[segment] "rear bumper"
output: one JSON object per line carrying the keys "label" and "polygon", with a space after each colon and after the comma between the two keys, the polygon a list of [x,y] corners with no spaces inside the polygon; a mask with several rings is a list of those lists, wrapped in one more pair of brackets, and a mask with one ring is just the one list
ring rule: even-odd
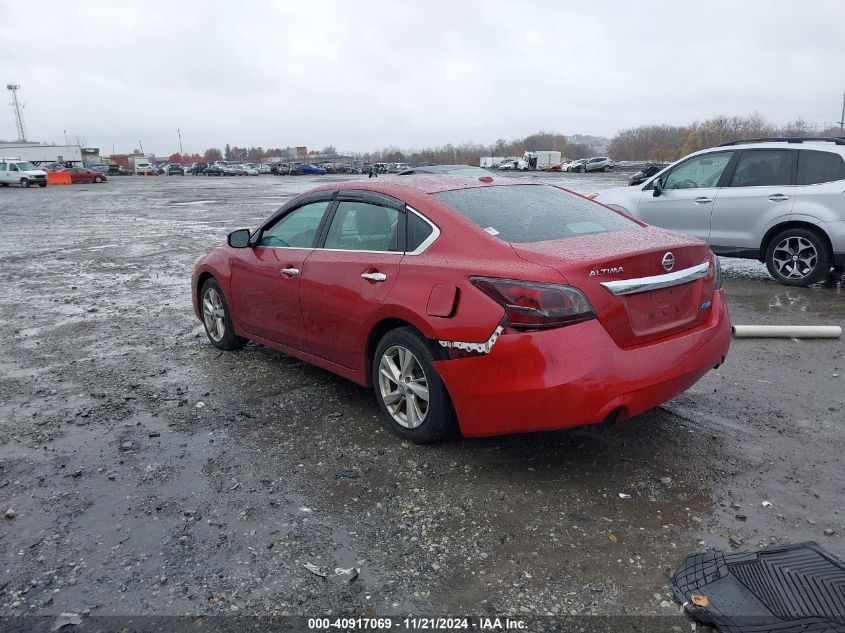
{"label": "rear bumper", "polygon": [[626,419],[660,405],[691,386],[708,371],[722,363],[729,349],[731,337],[730,321],[723,290],[714,295],[710,318],[695,329],[638,347],[623,349],[618,347],[597,320],[553,330],[501,335],[488,355],[456,360],[435,361],[435,365],[449,392],[457,413],[462,433],[466,436],[480,436],[565,428],[600,422],[616,411],[618,420]]}

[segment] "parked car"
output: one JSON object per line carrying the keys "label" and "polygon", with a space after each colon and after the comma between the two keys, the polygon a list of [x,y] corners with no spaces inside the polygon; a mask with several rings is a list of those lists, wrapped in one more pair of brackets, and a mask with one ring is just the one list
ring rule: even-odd
{"label": "parked car", "polygon": [[306,175],[326,175],[326,170],[320,167],[310,164],[304,163],[298,165],[296,170],[299,174]]}
{"label": "parked car", "polygon": [[245,166],[241,163],[228,163],[227,165],[231,175],[242,176],[246,175],[246,170]]}
{"label": "parked car", "polygon": [[212,164],[207,166],[203,173],[207,176],[222,176],[233,175],[230,169],[227,165],[216,162]]}
{"label": "parked car", "polygon": [[483,168],[466,165],[433,165],[431,166],[421,166],[408,169],[399,173],[399,175],[430,174],[450,175],[454,176],[477,177],[494,177],[493,173]]}
{"label": "parked car", "polygon": [[108,176],[119,175],[128,175],[129,173],[127,169],[123,167],[116,165],[108,165],[103,164],[99,165],[93,165],[89,168],[100,172]]}
{"label": "parked car", "polygon": [[614,161],[607,157],[593,157],[586,160],[587,161],[583,164],[585,172],[603,171],[608,172],[614,169],[615,164]]}
{"label": "parked car", "polygon": [[503,179],[490,183],[447,176],[424,178],[378,179],[324,186],[292,199],[255,230],[241,229],[197,262],[192,281],[192,304],[212,344],[222,350],[238,349],[251,339],[373,388],[381,410],[398,435],[418,443],[438,440],[458,426],[465,436],[477,436],[569,427],[608,420],[623,420],[657,406],[694,384],[701,376],[724,361],[732,334],[717,262],[704,241],[646,225],[556,186]]}
{"label": "parked car", "polygon": [[135,165],[135,175],[157,175],[157,169],[152,163],[148,162],[136,162]]}
{"label": "parked car", "polygon": [[396,162],[388,164],[388,173],[393,173],[398,174],[411,168],[408,163],[400,162]]}
{"label": "parked car", "polygon": [[55,171],[70,174],[72,184],[82,183],[100,183],[108,181],[106,175],[97,170],[75,167],[68,168],[63,168]]}
{"label": "parked car", "polygon": [[167,176],[176,175],[184,175],[184,169],[182,165],[178,163],[170,163],[165,166],[164,171]]}
{"label": "parked car", "polygon": [[667,166],[667,163],[651,163],[646,165],[640,170],[630,176],[628,184],[632,186],[641,184],[662,170]]}
{"label": "parked car", "polygon": [[242,165],[245,172],[245,175],[250,176],[258,176],[260,172],[255,164],[248,163]]}
{"label": "parked car", "polygon": [[43,187],[47,187],[47,172],[37,167],[33,164],[27,161],[0,157],[0,186],[6,187],[12,184],[16,184],[22,187],[27,188],[33,185],[37,185]]}
{"label": "parked car", "polygon": [[596,200],[647,222],[691,235],[708,242],[712,250],[719,255],[757,259],[764,262],[773,278],[784,285],[805,286],[821,281],[833,266],[845,267],[845,138],[799,138],[739,140],[693,153],[663,170],[641,185],[610,190],[597,196]]}
{"label": "parked car", "polygon": [[572,172],[583,173],[585,170],[585,165],[588,159],[577,159],[570,162],[564,165],[562,169],[567,172]]}
{"label": "parked car", "polygon": [[208,167],[208,162],[197,162],[192,164],[188,171],[193,175],[203,174]]}

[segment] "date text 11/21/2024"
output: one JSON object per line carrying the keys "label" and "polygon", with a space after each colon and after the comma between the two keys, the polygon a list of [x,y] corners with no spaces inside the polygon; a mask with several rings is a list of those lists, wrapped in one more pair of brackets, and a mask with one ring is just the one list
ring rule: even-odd
{"label": "date text 11/21/2024", "polygon": [[389,617],[381,618],[308,618],[308,630],[390,630],[394,629],[405,630],[467,630],[471,629],[495,631],[514,630],[526,630],[526,621],[504,617],[481,617],[477,618],[455,617],[407,617],[395,620]]}

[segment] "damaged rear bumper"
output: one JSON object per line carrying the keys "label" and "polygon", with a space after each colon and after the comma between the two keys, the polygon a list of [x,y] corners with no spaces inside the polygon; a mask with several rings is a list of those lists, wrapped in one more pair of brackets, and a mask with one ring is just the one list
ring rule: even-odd
{"label": "damaged rear bumper", "polygon": [[458,417],[462,433],[466,436],[480,436],[565,428],[600,422],[615,414],[617,420],[626,419],[660,405],[697,382],[705,373],[723,362],[730,346],[731,330],[724,292],[719,290],[714,296],[709,320],[689,331],[634,348],[619,348],[598,321],[593,320],[563,328],[500,335],[483,355],[461,359],[434,361],[435,367],[448,389]]}

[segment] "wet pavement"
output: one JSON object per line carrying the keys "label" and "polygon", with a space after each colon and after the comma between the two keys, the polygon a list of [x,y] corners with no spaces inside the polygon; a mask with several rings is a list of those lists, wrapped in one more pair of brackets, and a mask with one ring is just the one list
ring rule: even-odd
{"label": "wet pavement", "polygon": [[[678,614],[667,584],[670,572],[690,551],[815,540],[837,555],[844,556],[845,352],[841,340],[735,340],[727,363],[665,406],[619,425],[416,446],[401,441],[389,431],[370,392],[285,355],[251,343],[242,351],[221,353],[210,345],[190,309],[190,275],[194,260],[233,229],[252,226],[293,195],[332,178],[261,177],[246,178],[115,178],[103,185],[0,190],[0,264],[4,270],[0,314],[6,343],[0,366],[0,513],[14,508],[14,518],[0,518],[0,614],[403,614]],[[833,276],[817,287],[795,290],[774,283],[757,262],[724,259],[725,283],[735,324],[843,324],[843,279]],[[624,182],[621,174],[545,175],[585,194]],[[360,568],[358,580],[319,578],[302,565]]]}

